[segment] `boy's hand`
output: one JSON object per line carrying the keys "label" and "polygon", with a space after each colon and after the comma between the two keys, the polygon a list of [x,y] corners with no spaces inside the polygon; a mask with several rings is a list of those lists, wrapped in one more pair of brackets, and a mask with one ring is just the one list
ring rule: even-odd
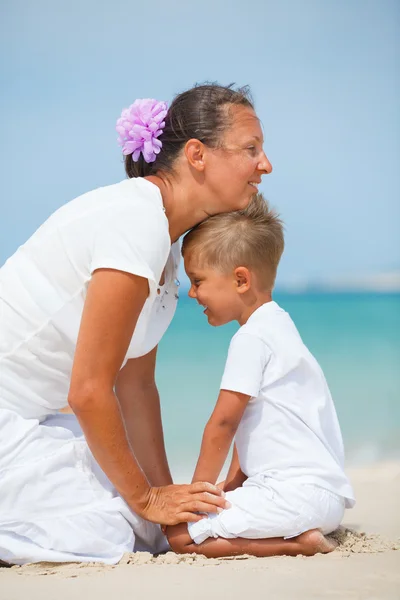
{"label": "boy's hand", "polygon": [[224,488],[222,488],[224,492],[232,491],[240,487],[242,487],[243,483],[247,480],[247,476],[241,471],[239,470],[233,478],[229,481],[226,480],[224,483]]}

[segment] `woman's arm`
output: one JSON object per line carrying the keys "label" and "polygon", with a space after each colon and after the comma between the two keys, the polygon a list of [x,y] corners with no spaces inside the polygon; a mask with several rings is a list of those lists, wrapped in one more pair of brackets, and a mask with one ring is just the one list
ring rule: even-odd
{"label": "woman's arm", "polygon": [[205,428],[203,436],[200,454],[192,481],[206,481],[215,484],[221,470],[228,454],[230,447],[250,396],[236,392],[225,390],[221,390],[214,410]]}
{"label": "woman's arm", "polygon": [[155,381],[155,367],[157,347],[145,356],[134,359],[130,359],[118,375],[116,386],[116,393],[121,407],[129,442],[136,458],[151,486],[163,486],[172,484],[172,480],[165,451],[159,396]]}
{"label": "woman's arm", "polygon": [[117,490],[135,512],[151,521],[167,524],[198,520],[197,511],[215,511],[217,506],[224,507],[225,502],[216,488],[210,485],[151,487],[136,459],[129,443],[120,408],[114,389],[119,371],[139,316],[149,292],[148,283],[146,279],[124,272],[108,269],[100,269],[95,271],[89,284],[79,332],[72,371],[68,402],[78,419],[94,456]]}

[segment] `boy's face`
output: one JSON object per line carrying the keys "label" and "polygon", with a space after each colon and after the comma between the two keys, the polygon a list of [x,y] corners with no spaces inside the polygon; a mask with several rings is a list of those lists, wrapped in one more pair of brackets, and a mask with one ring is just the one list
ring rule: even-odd
{"label": "boy's face", "polygon": [[221,273],[220,271],[208,267],[204,268],[199,267],[189,252],[184,261],[185,270],[190,280],[191,286],[188,294],[190,298],[196,299],[198,303],[204,307],[204,313],[207,317],[210,325],[217,326],[223,325],[229,322],[239,319],[242,308],[242,304],[238,292],[238,286],[234,271],[230,274]]}

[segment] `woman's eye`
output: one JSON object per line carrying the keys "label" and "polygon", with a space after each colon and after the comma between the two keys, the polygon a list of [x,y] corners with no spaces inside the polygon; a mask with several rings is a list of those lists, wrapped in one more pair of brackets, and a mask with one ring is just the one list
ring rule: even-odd
{"label": "woman's eye", "polygon": [[253,155],[257,154],[256,153],[256,147],[254,146],[250,146],[246,149]]}

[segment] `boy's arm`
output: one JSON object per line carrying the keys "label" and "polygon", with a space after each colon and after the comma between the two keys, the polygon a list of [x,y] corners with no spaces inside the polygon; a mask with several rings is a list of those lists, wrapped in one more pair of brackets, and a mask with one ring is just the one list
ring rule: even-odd
{"label": "boy's arm", "polygon": [[242,486],[247,477],[242,471],[240,467],[239,459],[236,444],[234,444],[231,463],[230,467],[222,488],[224,492],[231,491]]}
{"label": "boy's arm", "polygon": [[192,482],[205,481],[215,484],[221,470],[228,454],[230,447],[247,404],[251,396],[236,392],[225,390],[221,390],[214,410],[205,428],[203,436],[200,454],[192,481]]}

